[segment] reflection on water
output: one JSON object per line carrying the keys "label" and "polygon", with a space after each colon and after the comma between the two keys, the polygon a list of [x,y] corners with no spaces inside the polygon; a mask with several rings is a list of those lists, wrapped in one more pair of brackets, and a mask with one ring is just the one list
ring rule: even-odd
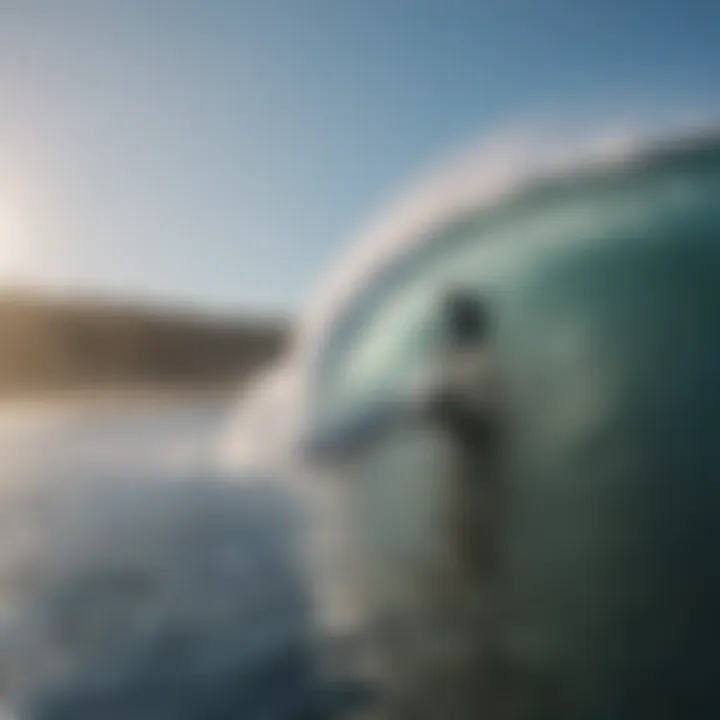
{"label": "reflection on water", "polygon": [[237,484],[210,471],[210,459],[216,436],[226,417],[227,405],[217,401],[131,402],[3,406],[0,410],[0,696],[10,718],[36,720],[132,719],[320,718],[321,693],[311,671],[310,651],[312,631],[293,543],[296,527],[294,509],[288,497],[269,484]]}
{"label": "reflection on water", "polygon": [[46,481],[63,477],[70,473],[94,471],[110,472],[133,471],[185,470],[190,466],[201,467],[211,462],[217,435],[227,421],[231,403],[210,396],[190,397],[174,400],[133,396],[123,397],[104,396],[93,400],[55,401],[45,404],[34,401],[14,401],[0,404],[0,467],[7,482],[18,473],[25,477],[34,477]]}

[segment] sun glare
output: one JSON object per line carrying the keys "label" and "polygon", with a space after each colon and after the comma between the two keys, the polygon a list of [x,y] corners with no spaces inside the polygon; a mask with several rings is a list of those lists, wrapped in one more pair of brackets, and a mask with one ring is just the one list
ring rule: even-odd
{"label": "sun glare", "polygon": [[22,248],[22,240],[20,234],[20,220],[16,208],[9,203],[0,200],[0,273],[7,273],[13,269]]}

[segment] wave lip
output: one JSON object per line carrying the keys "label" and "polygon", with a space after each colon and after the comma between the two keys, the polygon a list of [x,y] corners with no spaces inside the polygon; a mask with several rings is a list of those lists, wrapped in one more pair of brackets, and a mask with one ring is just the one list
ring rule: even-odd
{"label": "wave lip", "polygon": [[720,128],[713,122],[683,125],[673,128],[651,129],[619,123],[600,131],[534,130],[511,130],[490,136],[428,172],[358,234],[346,256],[338,264],[309,306],[298,336],[298,349],[311,348],[320,342],[333,318],[347,306],[379,269],[436,235],[442,228],[468,213],[480,213],[537,183],[552,179],[570,178],[599,170],[619,172],[647,159],[670,152],[697,150],[715,144],[720,136]]}

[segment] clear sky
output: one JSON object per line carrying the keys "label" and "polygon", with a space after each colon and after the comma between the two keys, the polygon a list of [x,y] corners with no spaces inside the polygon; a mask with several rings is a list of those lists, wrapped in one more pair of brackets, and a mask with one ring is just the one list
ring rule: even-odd
{"label": "clear sky", "polygon": [[428,163],[486,130],[541,115],[610,114],[619,108],[649,108],[657,115],[716,107],[720,98],[720,4],[715,0],[0,0],[0,280],[201,304],[210,308],[291,309],[307,297],[325,268],[373,213]]}

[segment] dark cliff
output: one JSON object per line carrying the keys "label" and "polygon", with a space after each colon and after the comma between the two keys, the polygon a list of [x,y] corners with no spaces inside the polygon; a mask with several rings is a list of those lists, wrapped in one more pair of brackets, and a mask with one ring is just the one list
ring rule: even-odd
{"label": "dark cliff", "polygon": [[287,323],[281,319],[229,318],[88,300],[44,299],[14,294],[0,295],[0,395],[42,392],[46,390],[65,390],[136,386],[170,388],[189,388],[211,386],[239,380],[282,352],[287,337]]}

